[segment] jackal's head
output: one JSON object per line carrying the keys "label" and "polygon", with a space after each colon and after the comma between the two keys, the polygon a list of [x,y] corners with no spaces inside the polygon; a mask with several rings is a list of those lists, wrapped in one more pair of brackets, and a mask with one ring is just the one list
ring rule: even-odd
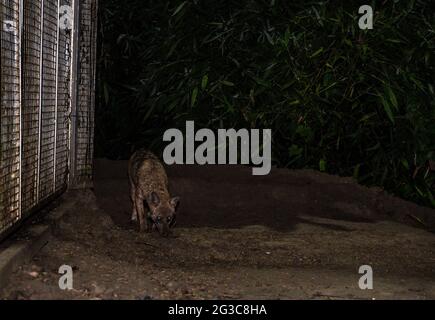
{"label": "jackal's head", "polygon": [[155,226],[159,232],[163,236],[168,236],[170,233],[170,228],[174,227],[176,223],[176,215],[177,211],[180,201],[180,197],[174,197],[166,201],[162,201],[158,194],[156,192],[152,192],[148,197],[148,204],[150,208],[151,218],[153,221]]}

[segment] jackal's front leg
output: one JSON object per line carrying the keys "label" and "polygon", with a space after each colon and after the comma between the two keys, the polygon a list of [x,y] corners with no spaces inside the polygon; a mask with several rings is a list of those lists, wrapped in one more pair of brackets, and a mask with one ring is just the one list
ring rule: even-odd
{"label": "jackal's front leg", "polygon": [[139,228],[140,232],[144,232],[148,230],[147,216],[146,215],[143,201],[145,200],[137,193],[136,194],[136,199],[135,197],[137,215],[139,222]]}
{"label": "jackal's front leg", "polygon": [[138,219],[137,207],[136,200],[136,189],[133,183],[131,183],[131,191],[132,209],[132,213],[131,220],[133,221],[137,221]]}

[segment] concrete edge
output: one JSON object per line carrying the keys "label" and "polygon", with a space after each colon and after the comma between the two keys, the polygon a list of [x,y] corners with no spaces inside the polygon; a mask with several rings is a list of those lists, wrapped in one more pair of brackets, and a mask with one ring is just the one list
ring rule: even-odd
{"label": "concrete edge", "polygon": [[18,267],[29,261],[49,242],[51,237],[55,234],[55,229],[59,222],[69,210],[73,204],[69,201],[64,201],[69,193],[68,191],[59,198],[59,205],[48,210],[48,212],[39,212],[34,215],[34,221],[43,215],[42,221],[35,224],[27,223],[23,225],[20,229],[16,231],[15,235],[1,243],[0,250],[0,293],[8,283],[11,275],[18,269]]}
{"label": "concrete edge", "polygon": [[51,235],[51,227],[48,225],[37,225],[26,228],[26,230],[30,235],[29,239],[22,242],[10,241],[9,245],[5,249],[0,251],[0,291],[6,286],[11,275],[17,268],[20,265],[28,261],[43,247],[47,244]]}

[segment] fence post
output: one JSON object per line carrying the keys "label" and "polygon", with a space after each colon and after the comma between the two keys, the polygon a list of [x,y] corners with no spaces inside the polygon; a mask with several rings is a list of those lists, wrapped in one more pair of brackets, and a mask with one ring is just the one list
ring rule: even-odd
{"label": "fence post", "polygon": [[71,101],[72,105],[71,120],[71,144],[70,175],[69,188],[84,188],[92,186],[93,152],[94,119],[95,101],[95,72],[96,58],[97,0],[74,0],[74,21],[73,50],[74,54],[73,63],[72,94]]}
{"label": "fence post", "polygon": [[19,9],[19,48],[20,52],[19,59],[19,184],[19,195],[18,199],[19,205],[19,219],[21,219],[23,214],[22,201],[22,187],[23,165],[23,78],[23,56],[22,58],[23,41],[24,31],[23,33],[24,25],[24,0],[20,0]]}
{"label": "fence post", "polygon": [[68,169],[69,171],[69,187],[74,187],[76,184],[77,171],[76,162],[76,139],[77,117],[77,101],[78,87],[77,83],[78,79],[79,63],[79,54],[78,49],[80,25],[80,7],[79,0],[73,0],[73,11],[74,17],[72,33],[72,43],[71,50],[72,54],[71,75],[71,97],[70,130],[69,148],[70,152]]}
{"label": "fence post", "polygon": [[20,199],[21,162],[20,158],[21,154],[21,149],[20,145],[21,141],[21,83],[21,65],[20,61],[21,27],[22,2],[18,0],[12,1],[0,1],[0,8],[0,121],[0,234],[18,222],[21,216]]}

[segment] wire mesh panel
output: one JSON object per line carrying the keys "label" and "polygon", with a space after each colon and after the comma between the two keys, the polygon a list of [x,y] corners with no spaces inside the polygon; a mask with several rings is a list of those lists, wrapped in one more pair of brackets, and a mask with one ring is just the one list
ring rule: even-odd
{"label": "wire mesh panel", "polygon": [[76,124],[77,128],[76,145],[76,175],[77,183],[89,181],[92,175],[93,147],[94,128],[95,90],[96,40],[97,0],[82,0],[80,3],[80,21],[79,26],[80,30],[79,43],[79,55],[77,113],[77,120]]}
{"label": "wire mesh panel", "polygon": [[19,199],[20,195],[19,185],[20,181],[20,25],[19,21],[20,13],[20,5],[19,1],[7,0],[0,0],[0,44],[1,48],[0,59],[0,89],[1,93],[0,98],[0,187],[0,232],[8,228],[17,221],[20,217]]}
{"label": "wire mesh panel", "polygon": [[40,135],[41,136],[40,147],[39,178],[39,200],[44,200],[54,192],[54,168],[56,116],[56,92],[57,34],[58,8],[58,4],[56,0],[43,0],[42,57],[42,99],[41,112]]}
{"label": "wire mesh panel", "polygon": [[59,13],[61,17],[59,28],[58,54],[57,101],[56,128],[56,136],[55,187],[55,191],[59,191],[65,187],[68,181],[69,126],[70,102],[71,57],[71,23],[69,14],[71,9],[71,0],[61,0]]}
{"label": "wire mesh panel", "polygon": [[22,57],[23,69],[22,84],[24,89],[22,95],[22,198],[22,211],[26,212],[37,204],[38,198],[38,177],[39,127],[41,78],[41,14],[42,6],[40,0],[26,0],[24,4],[23,41],[22,50]]}
{"label": "wire mesh panel", "polygon": [[97,0],[0,0],[0,139],[0,238],[34,209],[47,202],[54,196],[63,192],[71,179],[70,172],[78,173],[79,180],[91,178],[93,150],[93,139],[96,42],[96,22]]}

